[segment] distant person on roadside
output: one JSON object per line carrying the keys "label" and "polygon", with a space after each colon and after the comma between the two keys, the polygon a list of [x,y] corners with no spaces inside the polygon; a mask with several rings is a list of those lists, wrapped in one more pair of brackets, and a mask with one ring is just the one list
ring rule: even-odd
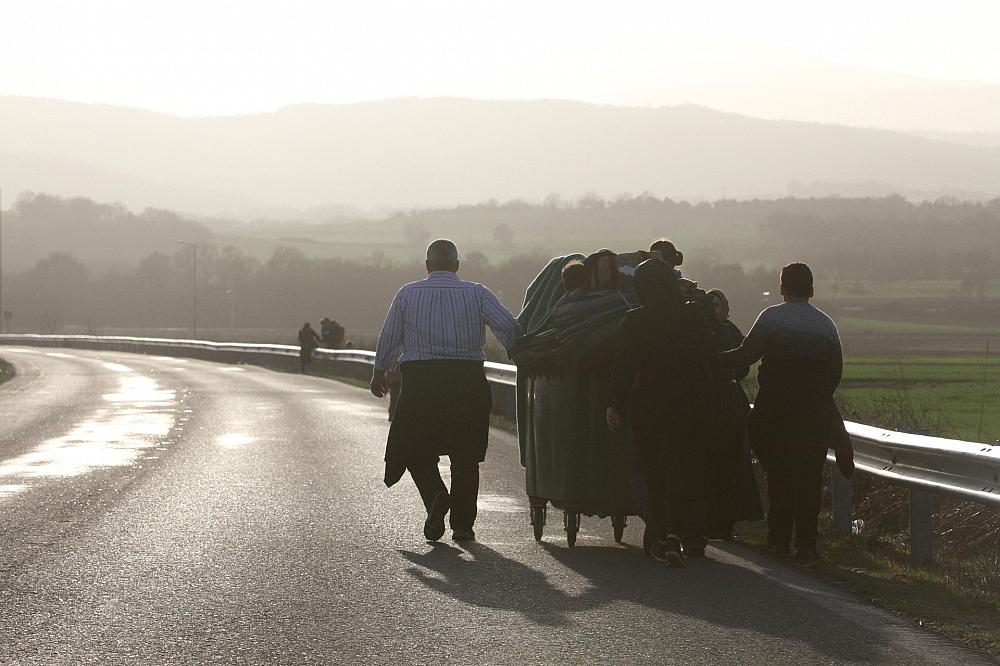
{"label": "distant person on roadside", "polygon": [[849,479],[854,469],[852,445],[833,396],[841,379],[843,363],[841,343],[836,325],[826,314],[808,302],[814,294],[812,271],[804,263],[792,263],[781,269],[780,292],[785,302],[765,308],[739,347],[721,354],[723,366],[740,369],[762,359],[758,374],[759,391],[748,421],[749,442],[768,475],[768,542],[777,554],[789,554],[793,536],[798,559],[809,560],[817,557],[817,521],[820,508],[823,468],[828,447],[835,450],[839,470]]}
{"label": "distant person on roadside", "polygon": [[721,368],[701,305],[684,302],[673,268],[660,258],[644,260],[636,269],[634,282],[641,306],[627,311],[621,323],[611,381],[610,404],[607,409],[608,429],[617,432],[627,414],[640,459],[645,467],[650,509],[646,516],[648,553],[672,566],[684,566],[684,556],[704,556],[706,499],[712,494],[711,451],[718,441],[717,425]]}
{"label": "distant person on roadside", "polygon": [[[458,249],[452,241],[440,238],[426,247],[426,279],[403,286],[394,297],[379,337],[370,389],[375,396],[383,398],[388,388],[387,373],[398,359],[402,389],[388,435],[385,457],[385,484],[391,488],[408,469],[427,510],[423,536],[433,542],[445,534],[444,518],[450,508],[453,540],[473,541],[479,483],[479,465],[486,457],[492,394],[483,369],[486,325],[509,352],[522,331],[516,319],[484,285],[460,280]],[[438,456],[449,455],[451,464],[451,495],[442,480],[438,466]]]}
{"label": "distant person on roadside", "polygon": [[332,321],[330,318],[324,317],[320,322],[320,336],[323,348],[332,348],[333,340],[333,332]]}
{"label": "distant person on roadside", "polygon": [[298,338],[300,349],[299,355],[300,363],[300,372],[305,373],[308,365],[311,361],[313,352],[320,344],[320,338],[312,327],[309,322],[305,322],[303,326],[298,333]]}
{"label": "distant person on roadside", "polygon": [[345,327],[335,320],[331,320],[332,335],[331,336],[331,348],[338,349],[342,347],[346,347],[345,339],[346,337],[346,331]]}
{"label": "distant person on roadside", "polygon": [[[749,365],[726,369],[722,377],[723,411],[719,416],[724,428],[724,439],[719,449],[720,456],[713,467],[720,476],[721,493],[709,504],[707,537],[727,540],[733,540],[733,527],[736,522],[761,520],[764,516],[753,468],[746,432],[746,421],[750,408],[750,403],[740,383],[749,373]],[[709,326],[713,334],[717,351],[724,351],[736,348],[743,342],[744,336],[738,327],[729,320],[729,302],[725,294],[718,288],[706,292],[712,309],[709,314]]]}
{"label": "distant person on roadside", "polygon": [[321,322],[321,338],[323,347],[330,349],[338,349],[342,346],[346,332],[344,328],[336,321],[329,318],[324,318]]}

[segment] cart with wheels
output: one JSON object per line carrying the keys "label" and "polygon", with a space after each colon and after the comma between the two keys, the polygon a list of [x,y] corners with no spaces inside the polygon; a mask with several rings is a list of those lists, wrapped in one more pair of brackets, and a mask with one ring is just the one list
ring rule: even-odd
{"label": "cart with wheels", "polygon": [[549,505],[563,512],[563,525],[569,547],[575,546],[582,516],[610,517],[615,541],[621,542],[628,517],[638,513],[632,490],[631,442],[624,427],[614,434],[608,430],[605,420],[608,391],[607,371],[584,371],[539,374],[528,378],[524,415],[525,447],[526,490],[529,497],[531,522],[536,540],[542,540]]}

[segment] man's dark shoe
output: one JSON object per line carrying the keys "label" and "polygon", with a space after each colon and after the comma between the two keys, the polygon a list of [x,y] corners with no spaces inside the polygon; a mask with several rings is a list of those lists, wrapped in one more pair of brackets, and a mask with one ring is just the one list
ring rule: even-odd
{"label": "man's dark shoe", "polygon": [[683,554],[688,557],[705,557],[705,547],[690,547],[684,546],[683,550]]}
{"label": "man's dark shoe", "polygon": [[466,529],[453,529],[452,536],[453,541],[475,541],[475,532],[470,528]]}
{"label": "man's dark shoe", "polygon": [[442,491],[435,497],[424,526],[424,535],[427,540],[432,541],[437,541],[442,537],[445,531],[445,524],[444,520],[449,508],[449,496],[447,492]]}

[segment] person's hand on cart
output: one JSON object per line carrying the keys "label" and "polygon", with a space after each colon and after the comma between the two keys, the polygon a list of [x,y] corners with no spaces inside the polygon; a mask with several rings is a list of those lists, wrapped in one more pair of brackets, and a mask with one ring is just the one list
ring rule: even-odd
{"label": "person's hand on cart", "polygon": [[614,406],[608,406],[606,413],[606,418],[608,427],[611,432],[617,432],[621,426],[621,417],[617,410]]}

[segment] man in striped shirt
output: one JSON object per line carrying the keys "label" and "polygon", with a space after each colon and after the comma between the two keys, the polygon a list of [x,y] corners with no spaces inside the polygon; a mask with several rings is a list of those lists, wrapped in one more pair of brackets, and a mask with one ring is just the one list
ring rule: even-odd
{"label": "man in striped shirt", "polygon": [[740,347],[722,354],[723,365],[730,367],[748,366],[762,359],[758,374],[759,392],[747,424],[751,446],[767,472],[769,501],[768,522],[770,544],[780,554],[788,553],[794,532],[797,556],[803,559],[816,558],[817,518],[819,513],[823,468],[828,447],[834,449],[842,472],[848,477],[854,471],[850,440],[833,397],[841,379],[843,365],[842,348],[837,327],[829,316],[808,302],[813,295],[813,277],[808,265],[793,262],[781,271],[781,293],[785,302],[766,309],[761,313]]}
{"label": "man in striped shirt", "polygon": [[[392,301],[378,341],[370,392],[381,398],[387,391],[386,371],[398,360],[402,380],[401,391],[387,441],[385,484],[392,487],[409,470],[428,512],[423,535],[434,542],[444,534],[444,518],[450,507],[454,540],[473,540],[479,481],[479,465],[486,457],[492,395],[483,368],[486,325],[509,352],[522,330],[517,321],[490,290],[480,284],[463,281],[457,275],[459,264],[457,247],[451,240],[434,240],[426,250],[427,279],[402,286]],[[439,455],[450,456],[452,484],[450,496],[438,470]]]}

